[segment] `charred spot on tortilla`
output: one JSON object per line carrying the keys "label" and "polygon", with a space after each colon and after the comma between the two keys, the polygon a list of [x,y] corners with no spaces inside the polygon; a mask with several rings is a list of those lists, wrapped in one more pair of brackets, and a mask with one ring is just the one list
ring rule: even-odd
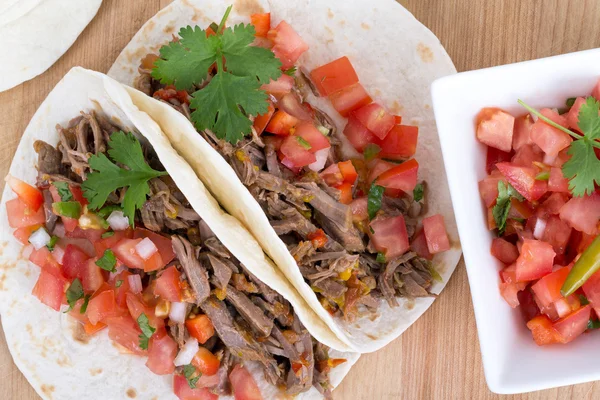
{"label": "charred spot on tortilla", "polygon": [[136,390],[134,388],[130,388],[126,391],[126,395],[130,398],[135,398],[137,395]]}
{"label": "charred spot on tortilla", "polygon": [[47,396],[51,399],[52,397],[52,395],[55,390],[55,386],[53,385],[42,384],[41,387],[41,391]]}
{"label": "charred spot on tortilla", "polygon": [[173,24],[168,24],[163,28],[163,32],[166,34],[173,34],[175,31],[175,25]]}
{"label": "charred spot on tortilla", "polygon": [[234,5],[235,10],[241,15],[249,16],[253,14],[264,13],[265,11],[261,4],[256,0],[235,0]]}
{"label": "charred spot on tortilla", "polygon": [[419,43],[417,46],[417,52],[422,62],[427,63],[432,63],[434,59],[434,55],[432,51],[428,46],[423,43]]}
{"label": "charred spot on tortilla", "polygon": [[364,22],[362,24],[361,22],[361,26],[364,30],[368,30],[371,29],[371,26],[368,24]]}
{"label": "charred spot on tortilla", "polygon": [[76,341],[82,344],[88,344],[90,340],[90,336],[86,333],[84,328],[82,324],[76,323],[71,325],[72,333],[72,338]]}
{"label": "charred spot on tortilla", "polygon": [[104,371],[103,370],[102,368],[93,368],[89,370],[89,372],[91,376],[95,376],[100,374]]}

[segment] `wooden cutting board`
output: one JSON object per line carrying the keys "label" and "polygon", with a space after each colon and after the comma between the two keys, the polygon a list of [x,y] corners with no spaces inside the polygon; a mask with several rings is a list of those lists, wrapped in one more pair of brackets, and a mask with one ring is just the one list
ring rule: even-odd
{"label": "wooden cutting board", "polygon": [[[426,314],[398,339],[382,350],[362,357],[334,394],[335,399],[475,399],[509,398],[530,399],[600,399],[600,388],[594,383],[590,383],[516,396],[498,396],[491,393],[485,383],[470,294],[464,265],[462,261],[443,293]],[[484,1],[462,0],[399,0],[438,36],[460,71],[475,69],[581,50],[600,46],[600,0],[488,0]],[[33,114],[48,93],[68,70],[75,65],[106,72],[121,50],[145,21],[171,1],[167,0],[105,0],[99,13],[70,50],[48,71],[36,78],[0,95],[0,176],[4,176],[7,172],[21,135]],[[33,400],[39,398],[12,362],[4,338],[0,333],[0,400]]]}

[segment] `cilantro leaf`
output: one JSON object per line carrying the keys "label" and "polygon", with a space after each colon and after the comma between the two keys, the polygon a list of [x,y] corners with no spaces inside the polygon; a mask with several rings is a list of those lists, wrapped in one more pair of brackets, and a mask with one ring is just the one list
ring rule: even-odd
{"label": "cilantro leaf", "polygon": [[424,195],[424,185],[421,183],[420,183],[416,185],[413,191],[413,197],[415,202],[418,202],[422,200]]}
{"label": "cilantro leaf", "polygon": [[590,144],[586,138],[572,142],[567,154],[572,156],[562,167],[563,174],[569,181],[569,189],[575,197],[579,197],[593,193],[595,189],[595,184],[600,184],[600,163],[594,151],[594,147]]}
{"label": "cilantro leaf", "polygon": [[200,83],[207,78],[210,66],[216,61],[219,41],[215,34],[207,37],[206,31],[197,26],[194,28],[188,26],[183,28],[179,32],[180,40],[176,42],[172,42],[164,46],[160,50],[160,59],[156,60],[152,72],[152,76],[164,84],[174,84],[177,90],[182,90],[191,88],[195,85]]}
{"label": "cilantro leaf", "polygon": [[142,334],[148,338],[150,338],[156,330],[156,329],[152,327],[149,323],[149,319],[143,312],[137,319],[138,324],[142,332]]}
{"label": "cilantro leaf", "polygon": [[587,328],[585,329],[592,330],[600,328],[600,320],[591,320],[591,319],[588,321]]}
{"label": "cilantro leaf", "polygon": [[102,239],[114,236],[115,234],[115,232],[113,231],[108,231],[104,233],[101,236]]}
{"label": "cilantro leaf", "polygon": [[57,191],[60,197],[63,202],[71,201],[74,198],[67,182],[57,181],[56,181],[52,183],[57,189]]}
{"label": "cilantro leaf", "polygon": [[196,384],[200,377],[201,377],[202,373],[198,371],[198,374],[196,368],[191,364],[189,364],[184,366],[183,371],[184,376],[186,379],[190,388],[195,389],[196,388]]}
{"label": "cilantro leaf", "polygon": [[226,60],[226,65],[227,71],[237,76],[243,76],[254,77],[263,83],[268,83],[271,79],[276,80],[282,75],[281,68],[282,64],[275,56],[273,52],[267,49],[256,46],[251,46],[255,39],[255,29],[253,25],[249,24],[247,25],[239,24],[234,27],[226,28],[221,35],[222,53]]}
{"label": "cilantro leaf", "polygon": [[116,260],[117,262],[116,257],[112,250],[110,249],[106,249],[103,254],[103,256],[96,261],[95,264],[100,267],[100,268],[110,272],[115,272]]}
{"label": "cilantro leaf", "polygon": [[582,294],[578,294],[578,297],[580,301],[581,306],[585,306],[585,305],[589,304],[589,301],[586,296]]}
{"label": "cilantro leaf", "polygon": [[519,201],[523,201],[524,199],[510,184],[506,184],[502,181],[498,181],[498,195],[495,206],[494,206],[492,211],[494,219],[500,235],[504,233],[506,227],[506,223],[511,205],[511,198],[515,198]]}
{"label": "cilantro leaf", "polygon": [[153,178],[167,174],[167,172],[154,170],[146,163],[140,143],[131,133],[127,134],[121,131],[113,134],[108,142],[108,154],[113,160],[126,166],[128,169],[121,168],[114,163],[104,154],[94,155],[88,160],[92,171],[82,185],[84,195],[89,202],[88,208],[95,210],[100,209],[105,203],[109,195],[119,188],[128,188],[123,200],[123,207],[124,215],[128,217],[131,224],[133,224],[135,214],[135,210],[142,207],[150,190],[147,182]]}
{"label": "cilantro leaf", "polygon": [[49,251],[53,251],[55,246],[59,239],[57,236],[53,235],[50,240],[46,246]]}
{"label": "cilantro leaf", "polygon": [[117,280],[115,284],[116,289],[117,288],[121,287],[121,286],[123,282],[123,280]]}
{"label": "cilantro leaf", "polygon": [[381,263],[386,263],[386,258],[384,253],[380,252],[378,252],[376,258],[376,262]]}
{"label": "cilantro leaf", "polygon": [[71,311],[75,305],[78,300],[84,297],[84,293],[82,284],[79,278],[75,278],[69,287],[66,292],[66,298],[69,305],[69,309],[64,313]]}
{"label": "cilantro leaf", "polygon": [[143,334],[141,334],[138,336],[139,340],[139,346],[141,349],[146,350],[148,349],[149,340],[150,339]]}
{"label": "cilantro leaf", "polygon": [[297,70],[297,69],[294,65],[293,67],[286,69],[288,70],[283,71],[284,74],[289,76],[294,77]]}
{"label": "cilantro leaf", "polygon": [[83,304],[82,305],[80,309],[80,314],[85,314],[88,305],[90,300],[91,296],[90,294],[86,295],[85,295]]}
{"label": "cilantro leaf", "polygon": [[369,161],[373,159],[380,153],[381,149],[381,147],[376,144],[372,143],[369,143],[365,148],[363,152],[364,160]]}
{"label": "cilantro leaf", "polygon": [[194,93],[190,105],[196,110],[190,115],[198,130],[210,129],[220,138],[235,144],[244,137],[246,133],[251,131],[252,123],[246,114],[258,115],[268,112],[267,93],[260,90],[260,83],[256,78],[235,76],[228,72],[219,72],[205,88]]}
{"label": "cilantro leaf", "polygon": [[593,140],[600,138],[600,119],[598,114],[600,111],[600,103],[594,98],[590,96],[587,98],[585,103],[581,106],[578,118],[578,125],[580,129],[584,134],[586,139]]}
{"label": "cilantro leaf", "polygon": [[367,206],[369,218],[370,220],[373,219],[381,207],[382,198],[383,198],[384,187],[375,184],[375,181],[371,186],[368,193],[368,202]]}

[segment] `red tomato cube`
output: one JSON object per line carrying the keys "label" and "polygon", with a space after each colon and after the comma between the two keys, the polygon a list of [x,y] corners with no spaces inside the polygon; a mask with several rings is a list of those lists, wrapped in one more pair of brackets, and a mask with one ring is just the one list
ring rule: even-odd
{"label": "red tomato cube", "polygon": [[428,246],[424,231],[422,228],[414,236],[410,245],[410,249],[419,255],[419,256],[428,260],[432,260],[433,256],[430,252]]}
{"label": "red tomato cube", "polygon": [[69,244],[65,248],[65,253],[63,257],[62,271],[67,278],[71,279],[77,278],[81,279],[85,275],[85,271],[87,268],[87,262],[90,258],[82,249],[77,246]]}
{"label": "red tomato cube", "polygon": [[534,122],[530,114],[527,114],[522,116],[515,119],[512,147],[516,151],[520,149],[524,145],[533,143],[530,136],[532,127]]}
{"label": "red tomato cube", "polygon": [[105,290],[99,291],[99,293],[95,293],[93,297],[89,301],[86,313],[91,324],[96,325],[97,323],[102,321],[106,318],[115,316],[116,307],[115,296],[115,292],[110,287],[106,287]]}
{"label": "red tomato cube", "polygon": [[480,111],[477,117],[476,137],[482,143],[506,152],[510,152],[512,148],[512,144],[515,118],[507,112],[497,108],[485,108]]}
{"label": "red tomato cube", "polygon": [[505,182],[504,178],[497,170],[489,176],[485,178],[478,183],[479,189],[480,194],[483,200],[486,207],[490,207],[494,205],[498,196],[498,182],[501,181]]}
{"label": "red tomato cube", "polygon": [[178,352],[178,347],[176,342],[169,336],[164,328],[161,328],[156,331],[149,340],[148,347],[148,358],[146,365],[152,372],[158,375],[165,375],[172,374],[175,369],[174,361]]}
{"label": "red tomato cube", "polygon": [[445,251],[450,249],[449,239],[447,234],[443,216],[441,214],[437,214],[423,219],[423,226],[428,248],[430,253],[434,254]]}
{"label": "red tomato cube", "polygon": [[282,74],[277,80],[272,80],[267,84],[262,84],[261,89],[274,96],[278,98],[290,92],[294,84],[294,78],[286,74]]}
{"label": "red tomato cube", "polygon": [[565,253],[571,235],[572,229],[567,223],[563,221],[556,215],[551,215],[547,221],[545,229],[542,238],[542,240],[551,244],[557,255],[560,255]]}
{"label": "red tomato cube", "polygon": [[41,207],[36,211],[34,211],[25,203],[19,198],[15,198],[6,202],[6,212],[10,228],[21,228],[36,225],[40,225],[45,223],[45,213],[43,208]]}
{"label": "red tomato cube", "polygon": [[389,113],[378,103],[370,103],[352,112],[353,116],[364,126],[376,136],[380,139],[384,139],[395,125],[395,119],[393,115]]}
{"label": "red tomato cube", "polygon": [[329,63],[314,69],[310,74],[310,78],[321,96],[327,96],[335,92],[355,84],[359,82],[359,79],[348,57],[344,56]]}
{"label": "red tomato cube", "polygon": [[417,183],[417,177],[419,165],[415,159],[411,159],[403,163],[393,167],[377,176],[377,184],[386,188],[397,189],[404,191],[405,193],[409,193],[413,191]]}
{"label": "red tomato cube", "polygon": [[342,116],[346,117],[349,113],[362,107],[372,102],[372,98],[368,94],[364,88],[359,82],[353,85],[340,90],[329,95],[329,98],[333,106]]}
{"label": "red tomato cube", "polygon": [[385,138],[377,143],[380,146],[381,150],[378,157],[394,160],[403,160],[411,157],[415,154],[418,140],[418,127],[414,126],[400,125],[394,125]]}
{"label": "red tomato cube", "polygon": [[520,254],[516,262],[516,277],[517,281],[522,282],[531,281],[542,277],[552,272],[552,270],[554,263],[554,258],[556,254],[550,244],[542,241],[528,239],[524,239]]}
{"label": "red tomato cube", "polygon": [[521,282],[511,283],[501,282],[499,285],[500,292],[505,301],[513,308],[516,308],[520,303],[518,296],[519,292],[524,290],[527,284],[525,282]]}
{"label": "red tomato cube", "polygon": [[500,162],[510,162],[512,157],[512,153],[505,152],[497,149],[493,147],[487,146],[486,165],[486,172],[489,174],[493,172],[496,168],[496,164]]}
{"label": "red tomato cube", "polygon": [[352,145],[356,150],[362,153],[367,145],[375,141],[375,136],[353,116],[350,116],[347,124],[344,130],[344,134]]}
{"label": "red tomato cube", "polygon": [[[571,136],[564,132],[546,123],[539,118],[533,125],[531,133],[531,139],[549,156],[556,156],[562,150],[566,148],[571,144],[572,140]],[[567,126],[567,122],[565,118],[554,111],[547,109],[542,109],[540,112],[546,117],[560,125],[565,127]]]}
{"label": "red tomato cube", "polygon": [[187,380],[184,376],[180,375],[174,375],[173,378],[174,393],[178,398],[180,400],[193,400],[197,399],[208,400],[218,400],[219,396],[213,393],[206,387],[202,387],[198,386],[194,389],[190,388]]}
{"label": "red tomato cube", "polygon": [[13,191],[33,212],[37,212],[43,203],[43,197],[41,192],[35,187],[21,180],[16,178],[9,174],[5,179],[7,183]]}
{"label": "red tomato cube", "polygon": [[338,163],[332,164],[328,167],[319,173],[320,177],[330,186],[335,186],[340,184],[344,182],[344,177],[341,172]]}
{"label": "red tomato cube", "polygon": [[351,160],[346,160],[348,161],[338,162],[338,167],[343,178],[343,181],[352,185],[355,183],[357,178],[358,178],[358,174]]}
{"label": "red tomato cube", "polygon": [[289,69],[295,64],[300,57],[309,47],[302,39],[298,33],[285,21],[281,21],[275,28],[270,30],[267,35],[273,44],[272,50],[276,57],[279,58],[282,63],[282,69]]}
{"label": "red tomato cube", "polygon": [[554,329],[559,333],[563,340],[562,343],[569,343],[584,332],[585,332],[591,313],[591,306],[589,304],[577,310],[553,323]]}
{"label": "red tomato cube", "polygon": [[586,102],[585,98],[581,97],[577,97],[573,105],[569,111],[567,115],[567,123],[569,128],[579,131],[581,131],[579,127],[579,113],[582,105]]}
{"label": "red tomato cube", "polygon": [[44,304],[52,308],[57,311],[59,311],[64,299],[66,290],[68,286],[68,280],[42,269],[35,285],[31,293],[40,300]]}
{"label": "red tomato cube", "polygon": [[505,264],[511,264],[515,262],[518,257],[519,253],[517,247],[513,244],[501,238],[494,238],[492,242],[491,250],[491,254],[496,258]]}
{"label": "red tomato cube", "polygon": [[587,195],[583,197],[572,197],[560,210],[560,218],[569,224],[572,228],[591,235],[596,235],[598,232],[597,225],[600,218],[600,194],[595,192],[591,195]]}
{"label": "red tomato cube", "polygon": [[330,148],[331,146],[329,139],[321,132],[316,128],[312,122],[304,121],[298,124],[295,129],[294,135],[300,137],[306,141],[310,146],[310,152],[314,153],[319,150]]}
{"label": "red tomato cube", "polygon": [[232,385],[233,391],[236,395],[236,399],[243,399],[252,400],[261,399],[262,397],[260,390],[255,380],[245,367],[240,365],[236,365],[228,376]]}
{"label": "red tomato cube", "polygon": [[570,271],[569,267],[563,267],[541,278],[535,283],[531,287],[537,298],[539,303],[544,307],[548,307],[554,302],[562,298],[560,290]]}
{"label": "red tomato cube", "polygon": [[540,181],[535,179],[537,172],[536,168],[519,166],[509,163],[498,163],[497,167],[511,185],[522,195],[529,201],[535,201],[542,197],[547,192],[547,181]]}
{"label": "red tomato cube", "polygon": [[259,13],[255,14],[252,14],[250,17],[251,24],[254,26],[256,31],[255,36],[260,37],[267,37],[268,32],[270,29],[270,13]]}
{"label": "red tomato cube", "polygon": [[600,315],[600,271],[595,273],[586,281],[582,287],[584,293],[586,297],[594,308],[597,315]]}
{"label": "red tomato cube", "polygon": [[378,218],[371,221],[370,226],[373,229],[368,232],[372,242],[376,250],[384,253],[388,261],[403,254],[410,248],[404,217],[400,215],[392,217]]}
{"label": "red tomato cube", "polygon": [[269,101],[268,110],[265,114],[261,114],[256,116],[253,123],[253,126],[257,134],[260,135],[262,134],[272,117],[275,111],[272,101]]}
{"label": "red tomato cube", "polygon": [[300,142],[298,136],[288,136],[282,143],[280,150],[284,157],[284,159],[287,163],[283,163],[289,168],[298,168],[306,166],[315,162],[316,160],[316,156],[303,146]]}
{"label": "red tomato cube", "polygon": [[561,168],[554,168],[554,167],[550,169],[550,175],[548,183],[548,190],[553,192],[570,193],[569,188],[569,179],[565,178],[562,172]]}
{"label": "red tomato cube", "polygon": [[277,110],[266,127],[265,130],[270,133],[278,135],[282,135],[286,136],[290,134],[291,129],[299,123],[298,119],[292,116],[281,110]]}
{"label": "red tomato cube", "polygon": [[569,199],[568,195],[561,193],[552,193],[538,208],[535,213],[540,217],[547,219],[550,215],[558,215],[561,209],[566,203]]}
{"label": "red tomato cube", "polygon": [[162,273],[156,280],[156,284],[154,288],[154,295],[162,298],[162,299],[173,302],[181,302],[182,298],[182,294],[180,284],[180,274],[175,266],[170,266],[162,272]]}
{"label": "red tomato cube", "polygon": [[552,322],[546,315],[539,315],[531,320],[527,323],[527,327],[531,330],[533,338],[537,345],[541,346],[550,344],[563,343],[564,341],[562,337],[557,330],[553,327]]}
{"label": "red tomato cube", "polygon": [[516,152],[512,159],[512,164],[522,166],[528,167],[532,167],[534,162],[542,162],[544,157],[543,151],[535,144],[527,144],[520,147]]}
{"label": "red tomato cube", "polygon": [[139,344],[140,340],[139,337],[142,333],[137,322],[129,315],[120,316],[107,319],[108,333],[110,339],[129,350],[133,353],[139,355],[147,355],[147,350],[140,349]]}

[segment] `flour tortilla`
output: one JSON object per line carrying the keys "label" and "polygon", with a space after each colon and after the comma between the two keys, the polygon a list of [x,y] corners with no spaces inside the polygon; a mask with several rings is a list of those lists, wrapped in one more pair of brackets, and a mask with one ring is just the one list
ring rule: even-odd
{"label": "flour tortilla", "polygon": [[[138,398],[176,399],[173,393],[172,376],[157,376],[144,365],[146,358],[120,353],[110,340],[105,330],[83,341],[77,340],[78,324],[71,316],[52,310],[30,294],[39,274],[39,268],[27,261],[27,251],[12,235],[13,229],[8,226],[5,202],[15,197],[7,184],[0,205],[0,313],[7,343],[15,363],[42,398],[49,399],[119,399],[134,395]],[[57,85],[42,104],[27,127],[10,168],[10,175],[34,184],[37,173],[35,167],[37,156],[33,149],[34,140],[41,139],[53,144],[58,142],[55,124],[65,125],[81,111],[95,110],[108,116],[125,130],[136,132],[154,148],[159,158],[189,202],[229,250],[254,274],[265,283],[288,299],[307,328],[325,343],[339,341],[307,305],[285,278],[265,259],[258,244],[236,219],[223,212],[190,167],[173,149],[157,125],[145,114],[135,108],[121,85],[102,74],[76,67],[72,69]],[[334,351],[331,356],[349,359],[331,372],[332,384],[338,385],[358,358],[357,353],[342,353]],[[277,389],[265,381],[261,367],[254,363],[246,363],[266,399],[277,396]],[[321,398],[315,388],[298,398]]]}
{"label": "flour tortilla", "polygon": [[[367,91],[394,113],[402,115],[405,123],[419,126],[419,142],[416,157],[420,163],[419,178],[428,181],[428,215],[441,213],[444,217],[452,249],[434,257],[434,264],[444,281],[434,283],[432,291],[439,294],[448,281],[460,258],[461,251],[442,159],[429,92],[431,82],[440,77],[457,72],[450,59],[436,37],[404,8],[392,0],[372,0],[368,2],[310,0],[257,2],[259,1],[236,1],[227,25],[248,21],[250,13],[270,11],[272,27],[284,19],[299,33],[311,48],[300,58],[299,65],[309,70],[345,55],[349,57]],[[434,298],[399,299],[399,307],[391,308],[382,300],[377,314],[364,316],[349,324],[338,318],[333,318],[320,304],[315,294],[304,280],[294,260],[283,241],[279,239],[261,208],[224,159],[199,135],[187,119],[170,107],[131,89],[127,89],[135,104],[153,117],[169,138],[173,146],[189,163],[226,210],[243,222],[278,266],[316,312],[346,345],[359,352],[371,352],[380,349],[404,332],[433,302]],[[211,22],[220,20],[229,3],[210,0],[180,0],[171,4],[146,23],[122,52],[108,74],[128,86],[133,84],[141,58],[150,53],[158,53],[158,49],[172,39],[171,35],[186,25],[208,26]],[[341,133],[346,123],[326,100],[311,96],[307,100],[334,118],[346,157],[358,156]]]}
{"label": "flour tortilla", "polygon": [[0,50],[2,57],[0,64],[0,92],[7,90],[44,72],[58,60],[71,46],[80,34],[95,16],[103,0],[1,0],[0,5]]}

